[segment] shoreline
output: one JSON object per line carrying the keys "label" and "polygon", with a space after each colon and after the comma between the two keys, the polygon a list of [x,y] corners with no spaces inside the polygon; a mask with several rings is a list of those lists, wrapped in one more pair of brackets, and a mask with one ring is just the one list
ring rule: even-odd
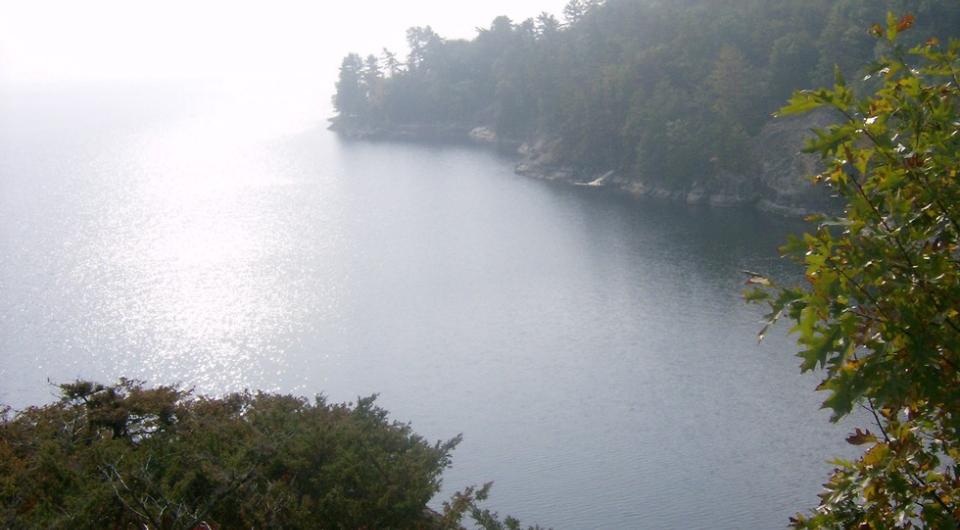
{"label": "shoreline", "polygon": [[[795,201],[778,201],[775,193],[763,194],[763,178],[743,175],[722,174],[716,179],[728,185],[715,189],[696,183],[689,189],[674,189],[629,178],[617,170],[587,171],[568,165],[550,163],[556,158],[557,140],[540,139],[533,141],[500,138],[491,128],[483,126],[469,127],[458,124],[412,124],[387,127],[346,126],[334,118],[327,129],[350,141],[430,143],[442,143],[488,149],[510,159],[514,165],[513,172],[520,176],[578,187],[609,191],[636,199],[647,198],[665,202],[722,209],[733,208],[751,209],[785,218],[800,218],[830,210],[830,205],[821,196],[807,204]],[[807,177],[794,177],[798,181]]]}

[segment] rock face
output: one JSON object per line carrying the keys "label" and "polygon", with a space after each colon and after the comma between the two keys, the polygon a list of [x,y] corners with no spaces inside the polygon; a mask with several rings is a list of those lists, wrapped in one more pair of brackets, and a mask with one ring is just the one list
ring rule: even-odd
{"label": "rock face", "polygon": [[687,188],[672,187],[668,184],[645,182],[638,175],[622,174],[614,170],[595,172],[583,172],[563,163],[560,138],[538,138],[523,144],[518,150],[520,160],[516,167],[517,174],[548,180],[568,182],[575,185],[616,189],[636,196],[644,196],[693,204],[705,204],[715,207],[736,207],[751,206],[762,210],[789,216],[802,216],[810,213],[834,209],[836,205],[823,186],[814,186],[808,177],[820,171],[818,156],[801,153],[805,139],[811,135],[810,129],[825,127],[836,120],[829,113],[820,112],[794,118],[771,120],[753,140],[749,150],[747,165],[753,170],[741,174],[725,171],[693,181]]}
{"label": "rock face", "polygon": [[496,145],[498,141],[498,137],[495,131],[490,127],[481,126],[473,128],[469,131],[468,136],[471,141],[479,144]]}
{"label": "rock face", "polygon": [[802,149],[806,139],[812,136],[811,129],[826,127],[838,119],[828,111],[821,111],[797,117],[775,119],[766,124],[751,146],[751,157],[758,170],[757,176],[763,191],[758,206],[765,210],[804,214],[814,211],[826,211],[835,208],[836,204],[825,187],[813,185],[809,177],[818,173],[822,169],[818,155],[802,153]]}
{"label": "rock face", "polygon": [[471,128],[455,123],[421,123],[378,125],[370,125],[334,120],[328,128],[345,138],[357,140],[415,141],[458,142],[471,141]]}
{"label": "rock face", "polygon": [[493,127],[458,124],[409,124],[371,127],[334,121],[329,128],[348,138],[365,140],[462,142],[493,147],[518,159],[515,171],[519,175],[593,188],[613,189],[633,195],[717,207],[752,207],[786,216],[802,216],[814,212],[831,210],[836,206],[824,187],[813,185],[808,177],[819,172],[819,157],[801,152],[805,139],[811,135],[810,130],[827,126],[836,119],[827,112],[818,112],[798,117],[771,120],[751,142],[746,166],[753,169],[742,174],[725,171],[698,179],[685,187],[671,187],[668,183],[643,181],[639,176],[612,169],[589,171],[580,170],[564,160],[561,138],[542,136],[524,142],[500,137]]}

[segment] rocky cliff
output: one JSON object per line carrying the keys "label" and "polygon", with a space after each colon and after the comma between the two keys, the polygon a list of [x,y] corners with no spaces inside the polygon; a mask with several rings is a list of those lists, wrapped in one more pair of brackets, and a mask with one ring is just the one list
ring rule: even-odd
{"label": "rocky cliff", "polygon": [[826,188],[813,185],[809,177],[819,172],[818,156],[803,153],[802,148],[812,129],[826,126],[835,120],[826,111],[799,117],[771,120],[751,142],[746,167],[751,169],[740,174],[724,171],[697,179],[685,187],[673,187],[661,182],[646,182],[639,176],[615,170],[584,172],[563,161],[561,142],[559,138],[538,138],[523,144],[518,151],[519,161],[516,167],[517,174],[548,180],[565,182],[580,186],[616,189],[634,195],[694,204],[706,204],[716,207],[740,207],[751,206],[763,210],[790,216],[802,216],[814,212],[831,210],[836,206]]}
{"label": "rocky cliff", "polygon": [[788,216],[802,216],[814,212],[832,210],[835,205],[826,188],[812,185],[809,177],[819,171],[818,157],[801,152],[805,139],[811,135],[811,129],[824,127],[835,120],[828,112],[819,112],[797,117],[770,120],[752,140],[745,165],[749,170],[739,173],[723,171],[696,179],[684,187],[672,187],[667,183],[645,182],[640,176],[615,169],[584,171],[565,161],[560,138],[544,136],[533,138],[525,142],[499,137],[493,128],[484,126],[472,127],[462,124],[409,124],[390,126],[364,126],[335,121],[330,128],[347,138],[369,140],[462,142],[493,147],[517,160],[516,173],[525,176],[592,188],[605,188],[645,197],[718,207],[751,207]]}

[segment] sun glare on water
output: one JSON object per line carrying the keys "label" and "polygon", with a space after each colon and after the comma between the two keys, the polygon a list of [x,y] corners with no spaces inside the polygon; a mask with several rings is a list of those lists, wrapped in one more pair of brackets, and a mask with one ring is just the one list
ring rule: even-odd
{"label": "sun glare on water", "polygon": [[[129,366],[115,368],[120,373],[167,378],[172,373],[209,391],[261,386],[282,367],[285,337],[292,336],[298,323],[295,313],[306,303],[287,287],[290,245],[285,228],[284,210],[275,203],[296,190],[298,176],[289,174],[275,152],[277,144],[307,128],[301,115],[285,114],[274,105],[269,114],[248,110],[258,108],[249,94],[229,101],[220,100],[218,107],[157,128],[149,128],[121,142],[120,152],[106,157],[98,171],[116,173],[115,186],[92,247],[103,251],[92,254],[82,267],[84,277],[110,279],[91,312],[101,335],[120,337],[122,347],[132,350]],[[323,297],[326,305],[337,305],[327,296]]]}

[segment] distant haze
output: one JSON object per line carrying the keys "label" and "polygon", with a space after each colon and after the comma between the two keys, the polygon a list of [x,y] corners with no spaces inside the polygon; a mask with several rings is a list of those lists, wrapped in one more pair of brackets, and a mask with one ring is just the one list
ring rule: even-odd
{"label": "distant haze", "polygon": [[470,3],[435,0],[326,2],[291,0],[250,2],[221,0],[199,2],[182,0],[151,2],[123,0],[94,0],[87,2],[32,0],[0,4],[0,84],[43,83],[70,81],[219,80],[263,80],[311,83],[330,91],[340,58],[348,52],[378,53],[384,45],[405,55],[405,29],[418,25],[428,25],[447,38],[472,38],[477,26],[487,26],[494,17],[505,14],[518,21],[547,10],[560,16],[563,0],[488,0]]}
{"label": "distant haze", "polygon": [[[795,344],[780,331],[756,346],[761,308],[742,303],[743,269],[789,278],[800,274],[777,256],[776,247],[802,225],[768,218],[750,210],[689,208],[617,197],[598,190],[518,177],[509,158],[463,146],[343,140],[325,128],[341,58],[348,52],[377,53],[385,46],[404,56],[406,28],[426,24],[446,38],[470,38],[501,14],[518,21],[545,11],[559,15],[566,0],[409,1],[199,0],[0,0],[0,402],[17,408],[54,400],[53,382],[131,377],[217,395],[246,388],[327,397],[334,403],[379,392],[379,403],[430,441],[465,435],[433,507],[457,489],[495,479],[491,508],[545,526],[577,528],[773,528],[815,500],[832,455],[851,456],[857,450],[842,441],[853,425],[828,423],[813,377],[798,374]],[[639,30],[628,21],[621,24],[629,36]]]}

